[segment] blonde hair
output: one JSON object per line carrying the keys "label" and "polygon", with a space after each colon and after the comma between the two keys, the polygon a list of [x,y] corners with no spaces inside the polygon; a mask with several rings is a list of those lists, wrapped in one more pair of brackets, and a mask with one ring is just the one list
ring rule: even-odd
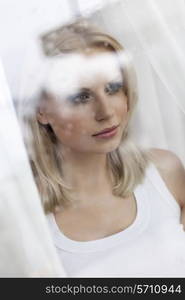
{"label": "blonde hair", "polygon": [[[137,83],[135,74],[131,59],[126,51],[119,42],[109,35],[90,23],[86,20],[82,19],[46,33],[41,36],[41,45],[45,56],[51,58],[61,54],[77,52],[86,49],[94,47],[99,47],[114,51],[119,59],[121,69],[124,74],[124,91],[128,100],[129,120],[125,128],[119,148],[107,154],[108,167],[113,179],[113,194],[118,196],[125,197],[132,193],[135,187],[143,181],[145,174],[145,170],[149,161],[148,152],[135,144],[130,137],[130,120],[136,105],[138,97],[137,88]],[[57,206],[63,206],[67,205],[73,201],[70,195],[71,187],[64,182],[63,178],[61,156],[58,150],[58,145],[53,131],[50,125],[43,125],[39,123],[36,117],[36,111],[43,93],[39,93],[34,99],[29,98],[21,100],[21,112],[20,116],[25,144],[27,148],[32,170],[41,198],[45,213],[53,212]],[[32,113],[28,109],[32,104]]]}

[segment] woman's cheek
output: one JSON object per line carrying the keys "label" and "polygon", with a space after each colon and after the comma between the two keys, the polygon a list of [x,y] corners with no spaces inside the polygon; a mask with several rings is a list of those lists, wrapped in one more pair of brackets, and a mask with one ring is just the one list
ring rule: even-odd
{"label": "woman's cheek", "polygon": [[126,100],[124,102],[122,101],[119,102],[119,105],[117,105],[116,110],[117,111],[117,115],[118,115],[122,118],[126,116],[128,114],[127,109],[128,111],[127,107],[128,108]]}

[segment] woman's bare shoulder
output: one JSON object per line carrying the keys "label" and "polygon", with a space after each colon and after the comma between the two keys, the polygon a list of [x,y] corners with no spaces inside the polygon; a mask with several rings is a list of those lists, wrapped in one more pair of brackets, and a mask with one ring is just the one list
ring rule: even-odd
{"label": "woman's bare shoulder", "polygon": [[156,148],[151,148],[150,151],[152,158],[153,162],[157,168],[166,185],[177,201],[182,208],[185,207],[185,169],[182,162],[178,156],[173,152],[169,150]]}

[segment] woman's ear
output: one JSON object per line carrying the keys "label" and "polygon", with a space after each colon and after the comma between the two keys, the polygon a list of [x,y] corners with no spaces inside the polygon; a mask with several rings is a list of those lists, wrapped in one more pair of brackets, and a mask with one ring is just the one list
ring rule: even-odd
{"label": "woman's ear", "polygon": [[42,124],[42,125],[46,125],[49,124],[48,120],[47,115],[40,107],[37,112],[37,118],[38,122]]}
{"label": "woman's ear", "polygon": [[48,91],[47,93],[44,89],[41,91],[40,102],[37,108],[37,119],[40,124],[45,125],[49,124],[49,120],[48,111],[49,104],[48,100],[51,100],[52,96],[48,94]]}

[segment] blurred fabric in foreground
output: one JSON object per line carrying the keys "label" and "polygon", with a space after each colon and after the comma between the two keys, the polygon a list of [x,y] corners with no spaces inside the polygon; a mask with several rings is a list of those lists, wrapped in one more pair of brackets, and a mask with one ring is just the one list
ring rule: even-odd
{"label": "blurred fabric in foreground", "polygon": [[0,64],[0,277],[63,277],[65,274],[58,260],[46,223],[38,193],[32,176],[26,152],[23,143],[22,138],[16,117],[9,90],[4,74],[2,64]]}

